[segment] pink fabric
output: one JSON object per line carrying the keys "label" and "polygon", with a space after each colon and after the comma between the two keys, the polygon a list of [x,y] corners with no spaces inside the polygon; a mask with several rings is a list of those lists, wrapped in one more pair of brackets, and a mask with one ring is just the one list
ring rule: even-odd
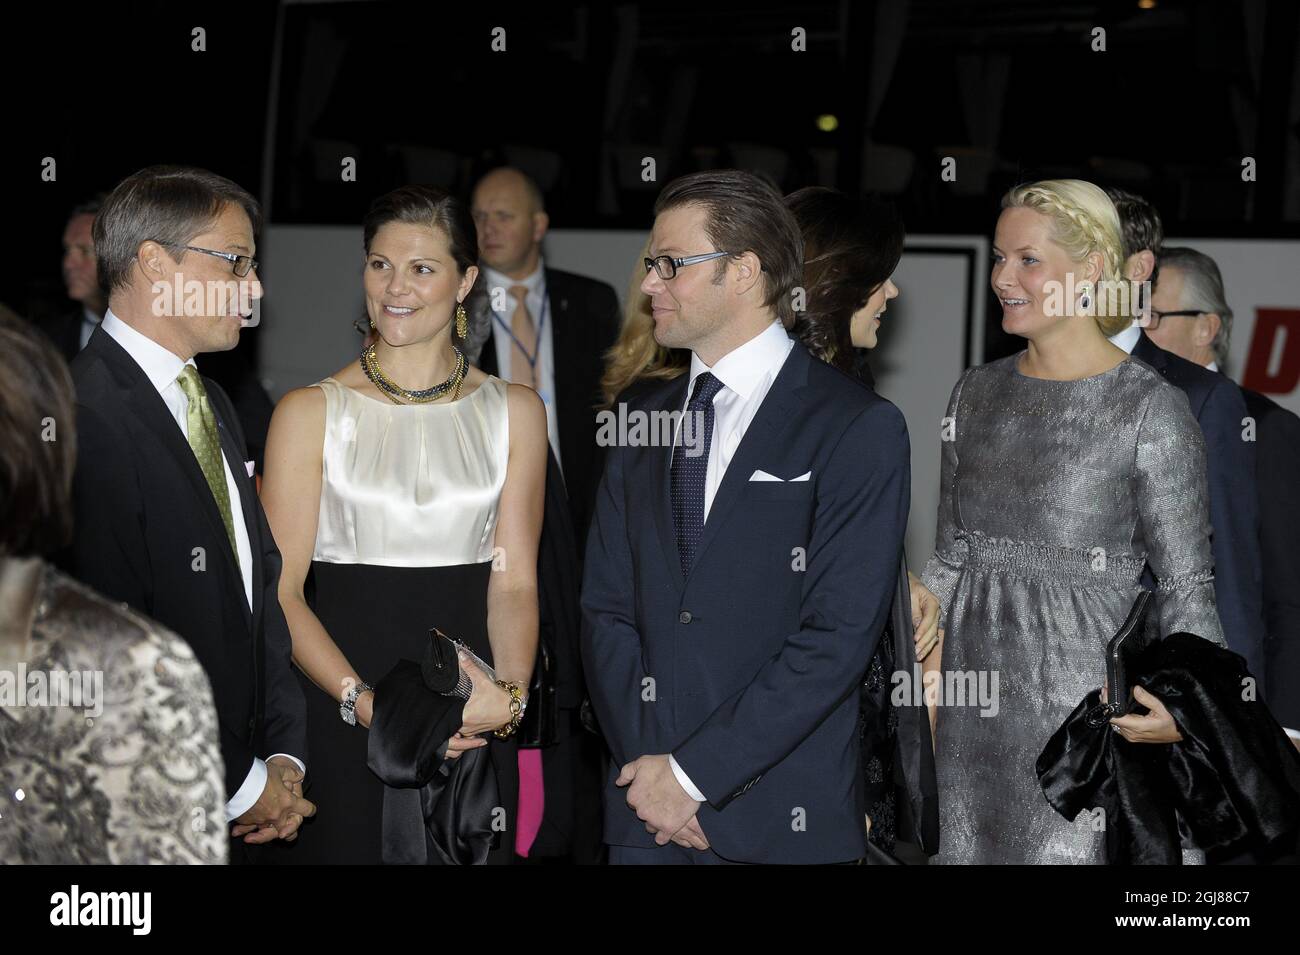
{"label": "pink fabric", "polygon": [[518,752],[519,780],[519,802],[515,852],[522,857],[527,857],[541,825],[544,809],[544,792],[542,758],[541,750],[520,748]]}

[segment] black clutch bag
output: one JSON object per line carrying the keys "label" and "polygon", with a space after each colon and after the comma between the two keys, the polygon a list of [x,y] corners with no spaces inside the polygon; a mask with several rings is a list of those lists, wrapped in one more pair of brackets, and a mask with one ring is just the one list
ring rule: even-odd
{"label": "black clutch bag", "polygon": [[473,687],[468,675],[464,673],[459,664],[458,652],[463,652],[485,673],[489,680],[496,681],[496,675],[494,669],[474,653],[464,642],[452,638],[435,627],[429,629],[430,639],[421,667],[424,682],[430,688],[443,695],[456,696],[465,701],[469,700]]}
{"label": "black clutch bag", "polygon": [[1106,654],[1107,694],[1108,702],[1098,704],[1086,716],[1088,724],[1095,727],[1103,725],[1111,719],[1123,716],[1131,712],[1136,704],[1132,697],[1131,660],[1142,649],[1146,617],[1152,594],[1144,590],[1139,594],[1122,626],[1109,641]]}

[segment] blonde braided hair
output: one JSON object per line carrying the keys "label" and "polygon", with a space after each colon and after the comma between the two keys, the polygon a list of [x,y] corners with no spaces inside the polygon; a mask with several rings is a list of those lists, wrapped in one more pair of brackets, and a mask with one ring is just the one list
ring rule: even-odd
{"label": "blonde braided hair", "polygon": [[1123,283],[1122,229],[1117,209],[1105,192],[1094,184],[1083,180],[1066,179],[1042,181],[1015,186],[1005,194],[1001,203],[1002,208],[1029,208],[1047,216],[1051,220],[1053,237],[1074,262],[1081,263],[1094,253],[1102,255],[1102,270],[1092,294],[1095,309],[1093,317],[1103,334],[1109,337],[1123,330],[1132,322],[1133,312],[1125,296],[1100,294],[1106,283]]}

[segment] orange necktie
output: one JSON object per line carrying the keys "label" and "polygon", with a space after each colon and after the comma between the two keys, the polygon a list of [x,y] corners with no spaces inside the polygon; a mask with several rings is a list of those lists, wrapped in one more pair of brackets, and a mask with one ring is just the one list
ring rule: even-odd
{"label": "orange necktie", "polygon": [[513,334],[510,381],[536,388],[534,365],[537,353],[536,331],[533,320],[526,303],[528,287],[522,284],[513,286],[509,290],[517,303],[512,317],[511,330]]}

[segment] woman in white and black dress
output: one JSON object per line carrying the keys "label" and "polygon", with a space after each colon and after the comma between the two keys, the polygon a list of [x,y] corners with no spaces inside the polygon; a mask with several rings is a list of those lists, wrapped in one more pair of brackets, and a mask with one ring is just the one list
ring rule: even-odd
{"label": "woman in white and black dress", "polygon": [[465,334],[463,303],[477,276],[475,227],[462,203],[436,189],[408,185],[376,200],[364,221],[364,290],[375,343],[333,376],[284,396],[271,423],[262,496],[284,562],[280,598],[292,633],[295,662],[314,686],[307,688],[311,768],[308,784],[322,809],[285,853],[295,862],[375,863],[391,859],[384,842],[385,785],[367,767],[367,735],[375,699],[367,684],[376,683],[401,659],[422,660],[433,626],[468,644],[512,689],[477,680],[460,732],[448,742],[448,759],[487,745],[506,822],[488,862],[508,862],[512,855],[518,784],[516,746],[488,731],[514,726],[512,695],[524,704],[538,641],[537,551],[542,517],[547,444],[544,408],[536,393],[469,367],[459,349]]}

